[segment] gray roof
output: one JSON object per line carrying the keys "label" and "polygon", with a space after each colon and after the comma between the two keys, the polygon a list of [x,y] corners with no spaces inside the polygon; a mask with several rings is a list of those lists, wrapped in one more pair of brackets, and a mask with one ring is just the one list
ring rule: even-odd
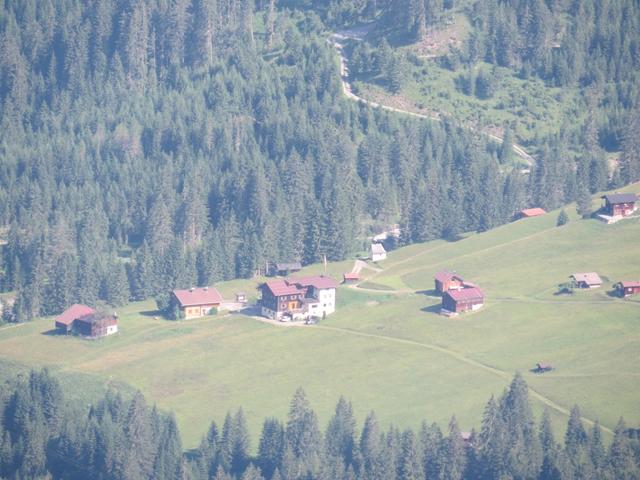
{"label": "gray roof", "polygon": [[614,204],[623,203],[632,203],[638,200],[636,194],[632,193],[617,193],[615,194],[604,195],[602,198],[606,199],[610,203]]}

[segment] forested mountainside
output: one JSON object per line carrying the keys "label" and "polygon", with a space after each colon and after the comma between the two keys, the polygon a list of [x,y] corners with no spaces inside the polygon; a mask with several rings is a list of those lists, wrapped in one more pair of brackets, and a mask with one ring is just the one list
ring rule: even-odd
{"label": "forested mountainside", "polygon": [[[359,14],[339,13],[351,3],[274,2],[182,0],[28,1],[4,1],[0,21],[0,238],[4,243],[0,268],[0,291],[18,291],[14,320],[57,313],[73,302],[121,304],[166,292],[169,288],[210,284],[218,280],[249,276],[268,261],[342,259],[361,247],[369,229],[400,222],[405,243],[491,228],[510,219],[515,210],[532,205],[555,207],[607,186],[621,184],[637,176],[638,155],[608,175],[604,163],[585,160],[577,165],[566,153],[566,137],[551,138],[528,176],[503,163],[505,149],[451,123],[437,124],[376,111],[343,98],[335,53],[327,43],[323,17],[330,26]],[[368,2],[375,15],[388,15],[394,2]]]}
{"label": "forested mountainside", "polygon": [[258,445],[252,443],[242,409],[227,415],[221,429],[213,422],[198,449],[183,455],[179,431],[173,418],[149,406],[139,392],[128,401],[110,392],[87,411],[70,406],[58,382],[46,370],[8,381],[0,392],[0,477],[10,479],[62,479],[161,480],[165,479],[270,480],[318,479],[335,480],[405,480],[436,479],[447,480],[524,478],[546,480],[565,478],[631,479],[640,476],[640,445],[637,434],[620,420],[609,445],[605,447],[604,434],[597,422],[591,426],[584,426],[577,406],[572,409],[564,439],[560,444],[554,436],[547,411],[537,426],[532,414],[526,382],[517,374],[502,396],[487,401],[480,432],[461,432],[454,416],[444,430],[437,424],[424,421],[419,429],[402,431],[392,426],[385,431],[378,422],[375,413],[371,411],[360,430],[351,403],[341,397],[324,433],[304,391],[299,388],[293,397],[286,422],[273,418],[265,419]]}

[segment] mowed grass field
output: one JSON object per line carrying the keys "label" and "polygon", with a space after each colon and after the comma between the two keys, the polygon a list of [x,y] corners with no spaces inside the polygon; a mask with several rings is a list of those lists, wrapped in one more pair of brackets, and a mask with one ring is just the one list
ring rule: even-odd
{"label": "mowed grass field", "polygon": [[[362,288],[339,287],[339,310],[318,325],[301,328],[277,326],[239,315],[226,315],[174,322],[154,318],[154,302],[134,303],[120,310],[120,334],[94,342],[52,335],[53,319],[40,319],[24,325],[0,327],[0,377],[33,366],[48,366],[61,378],[75,399],[89,403],[107,388],[117,388],[126,394],[136,387],[160,407],[176,414],[186,448],[195,447],[212,419],[222,423],[226,411],[244,407],[256,446],[262,421],[267,415],[285,418],[291,396],[298,386],[304,387],[324,427],[340,394],[350,398],[361,421],[373,409],[384,424],[417,427],[422,419],[439,422],[443,428],[454,413],[463,429],[479,428],[483,408],[490,395],[500,395],[516,371],[521,371],[529,384],[536,414],[549,405],[559,434],[564,427],[567,409],[578,402],[586,419],[598,419],[610,429],[622,415],[632,427],[640,424],[640,298],[618,299],[607,294],[615,281],[640,279],[640,217],[609,226],[594,220],[578,220],[574,215],[567,226],[555,227],[557,211],[544,216],[520,221],[454,242],[438,241],[406,247],[390,253],[380,272],[364,269]],[[451,320],[437,314],[439,299],[432,296],[434,272],[444,268],[455,270],[484,289],[488,302],[483,310]],[[597,271],[606,281],[602,289],[563,296],[553,294],[572,272]],[[255,297],[256,280],[242,280],[219,285],[225,296],[242,289]],[[556,370],[539,376],[528,372],[539,360],[553,363]],[[351,268],[353,261],[329,264],[329,272],[335,276]],[[320,273],[321,265],[306,270]]]}

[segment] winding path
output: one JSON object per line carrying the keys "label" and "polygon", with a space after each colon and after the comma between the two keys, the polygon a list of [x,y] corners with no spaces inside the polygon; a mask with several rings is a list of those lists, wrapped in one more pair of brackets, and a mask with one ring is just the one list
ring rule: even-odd
{"label": "winding path", "polygon": [[[340,61],[340,74],[343,92],[346,97],[358,102],[361,102],[374,108],[378,108],[419,118],[431,120],[440,121],[438,117],[418,113],[378,103],[364,98],[354,93],[349,78],[349,71],[347,63],[347,59],[344,53],[344,47],[347,40],[361,41],[369,32],[373,28],[374,24],[370,24],[365,26],[343,31],[337,32],[330,36],[330,42],[334,47],[338,53]],[[535,159],[531,155],[526,152],[522,146],[515,144],[512,147],[514,153],[527,163],[530,168],[535,163]],[[491,139],[501,144],[503,143],[504,139],[492,133],[482,132]]]}

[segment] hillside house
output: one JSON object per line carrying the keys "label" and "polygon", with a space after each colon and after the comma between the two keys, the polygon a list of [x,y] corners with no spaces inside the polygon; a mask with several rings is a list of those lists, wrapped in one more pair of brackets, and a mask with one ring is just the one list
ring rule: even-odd
{"label": "hillside house", "polygon": [[352,284],[357,282],[361,279],[359,273],[353,272],[343,273],[343,283],[346,284]]}
{"label": "hillside house", "polygon": [[55,328],[62,333],[72,333],[75,321],[84,316],[96,313],[94,309],[85,305],[79,304],[74,304],[55,319]]}
{"label": "hillside house", "polygon": [[187,290],[173,290],[171,297],[172,305],[176,306],[186,319],[192,318],[196,318],[212,314],[214,309],[219,308],[222,301],[222,297],[215,287],[202,287],[200,288],[191,288]]}
{"label": "hillside house", "polygon": [[117,333],[118,329],[118,318],[114,315],[109,315],[97,312],[95,312],[82,316],[74,321],[74,332],[83,337],[89,339],[96,339]]}
{"label": "hillside house", "polygon": [[605,203],[602,208],[605,214],[612,217],[622,217],[630,215],[637,209],[636,203],[638,199],[635,193],[625,193],[623,194],[617,193],[602,196],[601,198],[605,200]]}
{"label": "hillside house", "polygon": [[601,279],[597,273],[593,272],[589,272],[585,273],[575,273],[569,277],[574,281],[578,288],[599,288],[603,283]]}
{"label": "hillside house", "polygon": [[434,278],[435,282],[435,289],[437,293],[442,294],[450,290],[459,290],[464,288],[464,279],[460,276],[454,273],[446,271],[440,271],[436,273]]}
{"label": "hillside house", "polygon": [[385,260],[387,256],[387,253],[384,247],[381,243],[372,243],[371,246],[371,260],[374,262]]}
{"label": "hillside house", "polygon": [[470,311],[474,311],[480,309],[484,304],[484,294],[480,288],[476,287],[469,288],[464,288],[460,290],[451,290],[444,293],[442,299],[442,309],[444,314],[458,314]]}
{"label": "hillside house", "polygon": [[321,317],[335,312],[337,282],[330,277],[320,276],[310,276],[289,279],[275,280],[266,282],[260,286],[262,297],[260,302],[261,314],[268,318],[280,320],[287,318],[294,320],[302,320],[312,317]]}
{"label": "hillside house", "polygon": [[290,262],[288,263],[275,263],[270,265],[269,274],[271,276],[287,276],[293,273],[300,271],[302,267],[301,263],[297,262]]}
{"label": "hillside house", "polygon": [[516,217],[519,219],[526,218],[541,216],[547,213],[544,209],[540,208],[527,208],[529,209],[524,209],[519,212]]}
{"label": "hillside house", "polygon": [[637,294],[640,294],[640,281],[624,281],[617,283],[616,288],[618,292],[621,297],[625,297]]}

